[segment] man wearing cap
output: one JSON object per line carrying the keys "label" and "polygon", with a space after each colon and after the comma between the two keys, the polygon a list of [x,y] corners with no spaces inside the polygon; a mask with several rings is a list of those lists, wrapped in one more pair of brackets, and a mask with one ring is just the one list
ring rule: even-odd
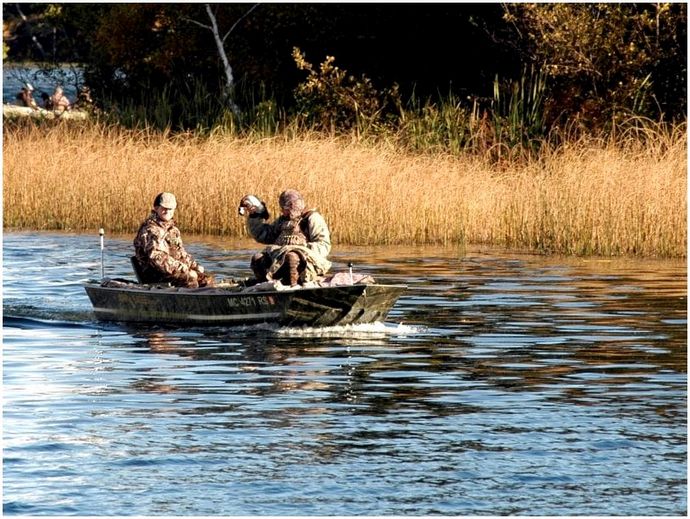
{"label": "man wearing cap", "polygon": [[327,258],[331,250],[330,231],[323,216],[314,209],[308,209],[302,196],[297,190],[289,189],[280,193],[279,202],[282,213],[280,217],[271,223],[266,222],[270,217],[264,202],[252,195],[248,195],[242,198],[239,209],[240,214],[247,214],[247,230],[258,242],[269,245],[262,252],[252,256],[251,267],[258,281],[280,280],[283,284],[293,286],[316,280],[327,273],[331,266],[331,262]]}
{"label": "man wearing cap", "polygon": [[194,288],[212,285],[212,278],[206,274],[204,269],[185,249],[183,245],[180,232],[173,219],[174,214],[177,204],[175,196],[171,193],[163,192],[157,195],[153,204],[153,210],[141,226],[134,241],[135,257],[142,283],[169,283],[174,286]]}
{"label": "man wearing cap", "polygon": [[52,107],[55,112],[63,112],[71,109],[71,104],[69,100],[64,93],[63,88],[59,85],[57,85],[51,98]]}
{"label": "man wearing cap", "polygon": [[38,110],[38,105],[33,96],[34,87],[29,83],[25,83],[21,90],[17,95],[17,99],[21,101],[24,106],[29,107],[35,110]]}

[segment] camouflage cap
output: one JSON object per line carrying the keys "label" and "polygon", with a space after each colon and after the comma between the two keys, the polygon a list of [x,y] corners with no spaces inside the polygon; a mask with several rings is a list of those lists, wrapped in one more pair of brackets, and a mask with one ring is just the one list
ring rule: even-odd
{"label": "camouflage cap", "polygon": [[158,206],[163,207],[167,209],[175,209],[177,205],[176,198],[172,193],[167,192],[163,192],[158,194],[154,201],[154,207]]}
{"label": "camouflage cap", "polygon": [[289,189],[282,192],[279,197],[279,204],[281,209],[288,210],[291,218],[296,218],[302,214],[306,206],[305,202],[301,194],[297,191],[293,189]]}

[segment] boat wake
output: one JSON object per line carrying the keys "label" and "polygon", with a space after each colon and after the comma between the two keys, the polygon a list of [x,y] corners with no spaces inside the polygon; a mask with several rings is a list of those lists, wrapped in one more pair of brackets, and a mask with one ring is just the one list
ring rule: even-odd
{"label": "boat wake", "polygon": [[274,333],[282,336],[299,337],[318,337],[349,338],[381,338],[393,336],[398,337],[416,335],[423,331],[422,327],[408,325],[387,323],[378,321],[373,323],[341,325],[326,327],[279,327],[274,329]]}
{"label": "boat wake", "polygon": [[79,328],[92,329],[96,323],[95,321],[89,323],[82,320],[65,320],[53,318],[49,319],[45,319],[36,317],[20,316],[3,316],[3,327],[30,330],[54,328]]}
{"label": "boat wake", "polygon": [[[275,335],[283,337],[310,337],[354,339],[354,340],[381,339],[389,337],[405,337],[414,336],[425,332],[423,327],[377,321],[373,323],[351,324],[320,327],[294,327],[282,326],[275,323],[258,323],[237,326],[233,328],[235,332],[258,333]],[[24,329],[50,328],[55,327],[102,328],[104,324],[95,319],[93,312],[82,310],[45,309],[30,305],[4,305],[3,310],[3,326]],[[146,323],[139,326],[146,329],[179,329],[179,326]],[[199,331],[207,332],[223,330],[227,332],[227,327],[202,327]],[[126,323],[108,323],[114,326],[122,325]],[[133,327],[131,322],[128,327]]]}
{"label": "boat wake", "polygon": [[86,327],[91,328],[97,323],[92,311],[43,309],[30,305],[5,305],[3,308],[3,327],[30,328],[53,327],[55,326],[68,327]]}

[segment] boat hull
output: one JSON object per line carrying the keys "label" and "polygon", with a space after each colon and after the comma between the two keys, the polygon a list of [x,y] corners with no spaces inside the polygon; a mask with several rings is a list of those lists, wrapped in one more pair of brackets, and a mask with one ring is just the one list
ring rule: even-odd
{"label": "boat hull", "polygon": [[8,119],[19,118],[48,119],[58,119],[81,120],[85,120],[89,118],[88,113],[80,110],[72,110],[59,112],[57,111],[48,110],[44,108],[33,109],[30,107],[7,104],[3,104],[3,117]]}
{"label": "boat hull", "polygon": [[85,288],[98,320],[181,325],[213,325],[220,326],[272,323],[288,326],[326,326],[367,323],[383,321],[406,287],[401,285],[358,284],[339,286],[304,288],[293,290],[248,291],[244,290],[215,288],[189,289],[132,284],[115,287],[97,283],[87,283]]}

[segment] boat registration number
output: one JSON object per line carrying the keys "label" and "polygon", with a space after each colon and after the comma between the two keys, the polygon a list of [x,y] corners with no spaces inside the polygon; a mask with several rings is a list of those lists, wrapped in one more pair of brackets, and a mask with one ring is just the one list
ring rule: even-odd
{"label": "boat registration number", "polygon": [[257,296],[255,297],[239,297],[228,299],[228,303],[231,308],[244,307],[260,307],[273,306],[275,303],[274,298],[267,296]]}

